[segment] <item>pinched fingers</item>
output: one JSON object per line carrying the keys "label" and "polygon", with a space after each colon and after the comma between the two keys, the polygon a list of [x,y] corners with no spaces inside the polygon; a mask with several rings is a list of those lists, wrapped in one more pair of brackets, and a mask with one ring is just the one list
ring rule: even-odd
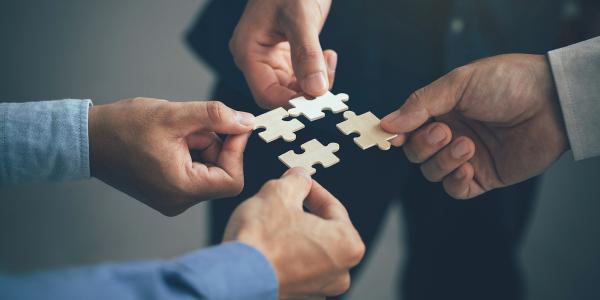
{"label": "pinched fingers", "polygon": [[287,170],[282,177],[278,179],[270,180],[263,185],[257,196],[264,199],[270,200],[279,201],[298,211],[302,211],[302,204],[310,192],[313,182],[307,170],[301,167],[298,167]]}

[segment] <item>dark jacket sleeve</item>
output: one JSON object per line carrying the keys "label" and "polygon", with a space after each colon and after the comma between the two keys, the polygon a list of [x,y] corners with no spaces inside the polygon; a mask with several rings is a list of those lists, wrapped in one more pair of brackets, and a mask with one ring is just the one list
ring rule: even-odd
{"label": "dark jacket sleeve", "polygon": [[236,66],[228,47],[228,44],[237,23],[243,12],[246,1],[242,0],[214,0],[207,4],[185,35],[186,43],[197,57],[215,71],[220,80],[232,88],[249,95],[243,75]]}

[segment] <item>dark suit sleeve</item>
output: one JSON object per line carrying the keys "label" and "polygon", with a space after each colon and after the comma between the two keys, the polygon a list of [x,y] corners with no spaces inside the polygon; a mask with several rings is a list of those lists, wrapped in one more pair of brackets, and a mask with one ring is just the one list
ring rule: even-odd
{"label": "dark suit sleeve", "polygon": [[246,83],[243,75],[236,66],[228,47],[228,44],[237,23],[243,12],[246,1],[242,0],[216,0],[210,2],[201,12],[192,26],[187,32],[185,36],[186,43],[197,57],[215,71],[220,80],[225,82],[229,87],[246,93]]}

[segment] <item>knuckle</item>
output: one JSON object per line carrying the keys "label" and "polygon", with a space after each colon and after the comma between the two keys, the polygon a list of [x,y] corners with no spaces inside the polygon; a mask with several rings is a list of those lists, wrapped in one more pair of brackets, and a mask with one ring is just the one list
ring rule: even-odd
{"label": "knuckle", "polygon": [[357,265],[362,259],[365,255],[366,247],[363,241],[359,238],[358,239],[358,240],[351,244],[350,244],[348,249],[349,259],[350,264],[353,266]]}
{"label": "knuckle", "polygon": [[351,278],[348,272],[345,272],[343,275],[339,276],[339,278],[335,281],[331,290],[332,297],[333,296],[335,296],[340,295],[348,291],[351,285]]}
{"label": "knuckle", "polygon": [[280,195],[281,184],[280,184],[279,180],[273,179],[268,181],[263,185],[263,186],[260,192],[260,194],[264,197],[268,195],[273,195],[279,197]]}
{"label": "knuckle", "polygon": [[437,182],[434,177],[428,166],[428,164],[422,164],[420,167],[421,172],[425,178],[427,180],[431,182]]}
{"label": "knuckle", "polygon": [[409,100],[413,101],[411,102],[419,103],[421,102],[425,93],[425,87],[423,87],[416,90],[409,96]]}
{"label": "knuckle", "polygon": [[404,145],[403,150],[408,160],[412,163],[417,163],[415,164],[421,163],[425,160],[421,157],[419,157],[420,155],[415,152],[413,148],[412,143],[408,143]]}
{"label": "knuckle", "polygon": [[[435,173],[445,173],[448,169],[448,165],[445,159],[441,156],[439,157],[434,157],[434,159],[432,159],[432,163],[434,168]],[[439,182],[439,176],[436,176],[436,178]]]}
{"label": "knuckle", "polygon": [[231,197],[239,195],[243,190],[244,186],[244,180],[242,179],[233,179],[232,181],[228,183],[223,193],[223,197]]}
{"label": "knuckle", "polygon": [[408,98],[405,104],[406,108],[414,112],[423,113],[430,115],[426,101],[426,98],[429,91],[429,86],[425,86],[420,88],[412,93]]}
{"label": "knuckle", "polygon": [[247,59],[247,55],[248,51],[243,51],[244,45],[243,47],[243,43],[239,40],[237,29],[234,33],[234,34],[230,40],[229,39],[228,46],[229,50],[233,58],[235,65],[243,71],[245,68],[246,63]]}
{"label": "knuckle", "polygon": [[463,65],[452,70],[449,74],[450,78],[454,79],[458,79],[463,78],[470,73],[470,69],[469,65]]}
{"label": "knuckle", "polygon": [[210,121],[215,123],[219,123],[223,121],[224,116],[226,107],[225,108],[225,104],[219,101],[210,101],[206,103],[206,109],[207,115]]}
{"label": "knuckle", "polygon": [[297,62],[300,63],[307,63],[312,62],[319,59],[322,55],[322,51],[319,48],[309,44],[302,44],[304,45],[297,46],[295,49],[294,57]]}
{"label": "knuckle", "polygon": [[342,268],[349,268],[354,266],[358,264],[362,259],[366,251],[366,247],[359,234],[354,228],[350,228],[346,225],[340,228],[339,233],[345,247],[345,258],[342,263]]}

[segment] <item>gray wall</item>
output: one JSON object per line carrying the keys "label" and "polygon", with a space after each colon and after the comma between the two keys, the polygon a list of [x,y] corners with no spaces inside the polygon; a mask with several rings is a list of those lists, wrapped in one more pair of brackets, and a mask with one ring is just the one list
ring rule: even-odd
{"label": "gray wall", "polygon": [[[0,97],[4,101],[17,101],[67,98],[92,98],[97,105],[133,96],[147,96],[170,99],[207,99],[214,79],[209,70],[194,59],[182,43],[182,34],[205,1],[112,0],[98,1],[4,1],[0,6]],[[33,185],[0,189],[0,271],[27,271],[110,261],[168,258],[202,246],[206,241],[206,205],[202,204],[175,218],[166,218],[96,180],[56,185]],[[597,172],[600,166],[600,160],[596,159],[575,163],[567,155],[547,173],[521,259],[529,286],[530,299],[599,299],[600,295],[600,187]],[[403,259],[402,224],[398,207],[389,211],[388,219],[365,271],[355,282],[350,299],[392,299],[396,294],[397,267],[401,267]]]}

